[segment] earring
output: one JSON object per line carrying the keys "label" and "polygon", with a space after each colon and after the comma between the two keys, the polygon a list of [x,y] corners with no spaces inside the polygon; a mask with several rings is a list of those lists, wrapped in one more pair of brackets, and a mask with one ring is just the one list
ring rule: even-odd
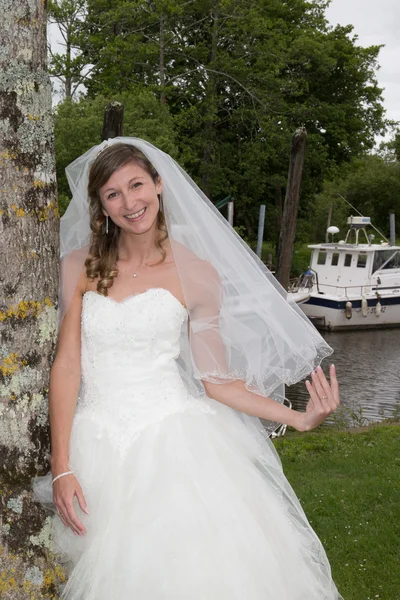
{"label": "earring", "polygon": [[164,212],[163,208],[164,210],[163,203],[163,198],[162,193],[160,193],[159,198],[159,209],[162,214]]}
{"label": "earring", "polygon": [[107,236],[109,230],[108,227],[108,214],[106,217],[106,221],[105,232]]}

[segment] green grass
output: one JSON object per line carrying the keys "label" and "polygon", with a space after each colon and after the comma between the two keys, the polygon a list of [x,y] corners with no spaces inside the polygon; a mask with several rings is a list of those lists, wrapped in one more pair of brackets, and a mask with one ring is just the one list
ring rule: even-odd
{"label": "green grass", "polygon": [[288,432],[286,436],[275,441],[287,477],[299,498],[310,522],[323,544],[330,561],[335,582],[345,600],[366,600],[378,598],[386,600],[400,600],[400,426],[383,424],[358,433],[321,430],[317,432],[301,434]]}

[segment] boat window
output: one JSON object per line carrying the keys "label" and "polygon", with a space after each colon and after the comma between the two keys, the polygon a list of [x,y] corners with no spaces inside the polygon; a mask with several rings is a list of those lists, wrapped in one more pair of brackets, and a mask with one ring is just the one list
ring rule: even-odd
{"label": "boat window", "polygon": [[320,251],[318,255],[318,259],[317,264],[320,265],[325,265],[326,263],[326,258],[327,256],[326,251]]}
{"label": "boat window", "polygon": [[367,259],[367,254],[359,254],[358,257],[357,263],[357,267],[364,268],[366,267]]}
{"label": "boat window", "polygon": [[352,258],[352,254],[346,254],[345,257],[344,265],[345,267],[349,267],[351,266]]}
{"label": "boat window", "polygon": [[331,265],[333,266],[337,266],[339,261],[339,253],[334,253],[332,254]]}
{"label": "boat window", "polygon": [[391,250],[377,250],[374,255],[373,272],[383,269],[395,269],[400,268],[400,252]]}

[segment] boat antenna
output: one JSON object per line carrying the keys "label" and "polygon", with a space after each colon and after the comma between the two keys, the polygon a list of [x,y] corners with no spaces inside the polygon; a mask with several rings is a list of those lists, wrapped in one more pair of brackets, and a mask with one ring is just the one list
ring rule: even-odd
{"label": "boat antenna", "polygon": [[[347,204],[361,216],[365,216],[357,210],[344,196],[337,192],[337,196],[341,197]],[[370,222],[370,226],[381,236],[388,242],[389,241],[384,234],[383,234],[371,223]]]}

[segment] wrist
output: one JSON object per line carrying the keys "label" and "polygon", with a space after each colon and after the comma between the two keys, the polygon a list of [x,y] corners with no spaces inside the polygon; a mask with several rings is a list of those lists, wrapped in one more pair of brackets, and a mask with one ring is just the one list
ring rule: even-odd
{"label": "wrist", "polygon": [[291,426],[297,430],[297,431],[302,432],[308,431],[308,428],[304,418],[306,413],[295,410],[292,410],[293,415],[292,416],[292,423],[287,423]]}
{"label": "wrist", "polygon": [[57,457],[51,456],[50,459],[50,464],[52,473],[55,475],[62,472],[67,471],[70,469],[68,457]]}

